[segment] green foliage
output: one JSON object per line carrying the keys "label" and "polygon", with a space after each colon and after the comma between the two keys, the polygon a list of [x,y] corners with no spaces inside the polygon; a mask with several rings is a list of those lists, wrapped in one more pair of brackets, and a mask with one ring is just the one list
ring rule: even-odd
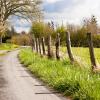
{"label": "green foliage", "polygon": [[[53,29],[53,28],[49,26],[51,25],[49,25],[43,22],[33,22],[33,24],[31,28],[31,31],[30,31],[37,39],[37,37],[39,38],[44,37],[46,41],[47,39],[48,34],[51,34],[52,38],[53,45],[55,42],[55,40],[57,33],[60,33],[61,41],[61,45],[64,45],[62,46],[66,45],[66,31],[67,31],[65,27],[63,25],[56,28],[58,29],[54,30]],[[87,30],[86,26],[83,25],[82,27],[77,27],[77,29],[74,25],[71,29],[70,27],[71,41],[73,47],[87,47],[88,45],[87,36],[86,32],[87,34]],[[100,35],[94,34],[92,35],[93,39],[94,47],[100,47]]]}
{"label": "green foliage", "polygon": [[53,30],[48,24],[41,22],[33,22],[31,29],[30,33],[31,31],[32,35],[33,33],[36,38],[39,37],[37,38],[41,37],[45,37],[46,38],[48,34],[51,34],[52,35],[54,31]]}
{"label": "green foliage", "polygon": [[[88,46],[87,35],[86,33],[82,33],[78,32],[77,34],[71,34],[71,42],[73,47],[87,47]],[[100,35],[92,35],[93,41],[94,48],[95,47],[100,47]]]}
{"label": "green foliage", "polygon": [[94,47],[100,48],[100,35],[93,35],[93,43]]}
{"label": "green foliage", "polygon": [[62,45],[65,44],[66,40],[66,30],[64,26],[61,26],[56,29],[56,33],[59,33],[61,38],[61,43]]}
{"label": "green foliage", "polygon": [[49,85],[51,86],[60,92],[66,95],[66,96],[70,96],[73,97],[73,100],[99,100],[100,98],[100,74],[94,74],[90,73],[90,71],[86,68],[87,69],[76,67],[79,65],[75,64],[74,65],[70,64],[70,63],[68,59],[66,59],[62,61],[51,60],[44,57],[42,58],[37,54],[32,52],[30,49],[26,49],[21,51],[19,56],[22,63],[23,63],[28,66],[28,69],[34,74],[40,78]]}
{"label": "green foliage", "polygon": [[78,33],[76,34],[71,34],[71,43],[73,47],[84,47],[88,46],[87,38],[86,34]]}
{"label": "green foliage", "polygon": [[10,50],[20,47],[18,45],[10,44],[6,44],[8,43],[4,44],[1,44],[0,46],[0,50]]}
{"label": "green foliage", "polygon": [[21,34],[23,35],[18,35],[12,36],[11,43],[19,45],[30,45],[30,36],[26,34]]}

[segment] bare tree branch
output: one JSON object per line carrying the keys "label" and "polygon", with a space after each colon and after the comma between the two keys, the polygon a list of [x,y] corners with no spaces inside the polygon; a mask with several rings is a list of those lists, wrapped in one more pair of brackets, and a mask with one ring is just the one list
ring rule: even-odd
{"label": "bare tree branch", "polygon": [[1,26],[5,24],[6,21],[10,16],[15,15],[26,19],[31,20],[36,19],[41,17],[42,13],[41,9],[40,8],[41,0],[0,0],[0,24]]}

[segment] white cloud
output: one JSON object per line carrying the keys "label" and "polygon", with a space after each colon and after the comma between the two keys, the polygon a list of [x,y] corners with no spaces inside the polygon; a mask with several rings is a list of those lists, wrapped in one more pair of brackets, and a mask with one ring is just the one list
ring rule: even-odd
{"label": "white cloud", "polygon": [[29,32],[30,28],[28,27],[17,27],[15,26],[16,31],[19,33],[22,33],[20,32],[25,31],[27,34]]}
{"label": "white cloud", "polygon": [[13,17],[15,16],[12,17],[9,19],[11,23],[11,26],[15,26],[14,27],[18,33],[22,32],[23,31],[28,32],[30,28],[31,24],[31,23],[26,20],[22,18],[19,19],[18,17]]}
{"label": "white cloud", "polygon": [[50,3],[54,3],[62,0],[44,0],[44,2]]}
{"label": "white cloud", "polygon": [[[62,19],[64,22],[64,23],[68,23],[67,22],[76,24],[80,24],[82,19],[85,17],[90,17],[91,15],[95,15],[97,18],[99,25],[100,23],[100,10],[99,12],[100,8],[100,0],[71,0],[72,4],[69,4],[71,5],[67,7],[66,5],[66,8],[62,9],[62,12],[49,12],[45,14],[47,19],[45,20],[55,20],[59,23],[61,23]],[[58,7],[57,9],[59,9]],[[66,2],[67,4],[67,1]]]}
{"label": "white cloud", "polygon": [[[100,0],[44,0],[44,2],[45,4],[43,5],[48,5],[47,8],[48,6],[47,10],[49,11],[46,11],[45,14],[45,21],[47,22],[52,20],[56,23],[60,23],[61,24],[62,22],[62,20],[65,25],[68,21],[68,23],[79,24],[81,23],[83,18],[86,17],[90,17],[93,13],[97,18],[99,25],[100,23]],[[28,31],[30,26],[30,22],[29,24],[28,22],[23,20],[24,19],[16,20],[16,19],[12,21],[13,25],[15,25],[16,28],[18,32],[24,31],[22,30]],[[50,6],[48,4],[55,6],[54,9],[54,13],[52,9],[52,11],[50,11],[48,10],[49,8]],[[59,3],[59,6],[57,6],[58,2],[63,4],[61,4],[61,8]],[[57,12],[56,9],[60,9],[60,11],[58,10]]]}

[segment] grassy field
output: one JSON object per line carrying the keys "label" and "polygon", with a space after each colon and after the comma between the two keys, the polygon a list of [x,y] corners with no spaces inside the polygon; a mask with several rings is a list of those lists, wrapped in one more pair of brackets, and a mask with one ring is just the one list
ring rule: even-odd
{"label": "grassy field", "polygon": [[0,45],[0,56],[1,56],[5,55],[7,51],[14,50],[14,49],[20,47],[18,45],[10,44],[5,43],[4,45],[4,43]]}
{"label": "grassy field", "polygon": [[[74,57],[77,61],[78,59],[80,63],[81,61],[81,63],[84,67],[89,68],[91,67],[90,57],[89,50],[88,48],[76,47],[72,47],[72,52],[74,56]],[[99,65],[100,61],[100,48],[94,48],[94,51],[97,65]],[[61,47],[61,51],[65,53],[66,55],[67,49],[66,51],[66,47]]]}
{"label": "grassy field", "polygon": [[[94,74],[86,68],[80,68],[78,64],[75,63],[74,65],[71,64],[69,60],[69,59],[66,58],[66,59],[59,61],[51,59],[52,60],[45,58],[47,57],[42,57],[35,53],[31,53],[33,52],[29,49],[25,49],[20,52],[19,57],[22,63],[24,63],[31,72],[37,76],[47,84],[65,95],[68,96],[72,97],[73,100],[100,100],[100,74]],[[77,51],[77,56],[79,55],[81,57],[85,58],[86,63],[89,64],[88,60],[89,60],[87,49],[77,48],[73,48],[74,53],[74,55],[76,51]],[[98,53],[99,49],[95,49],[96,53],[96,55],[98,58],[100,54],[99,51]],[[62,50],[65,52],[65,51],[64,47]],[[75,49],[80,49],[78,50]]]}
{"label": "grassy field", "polygon": [[4,43],[0,45],[0,50],[10,50],[14,49],[18,47],[18,45],[10,44],[5,43],[4,45]]}

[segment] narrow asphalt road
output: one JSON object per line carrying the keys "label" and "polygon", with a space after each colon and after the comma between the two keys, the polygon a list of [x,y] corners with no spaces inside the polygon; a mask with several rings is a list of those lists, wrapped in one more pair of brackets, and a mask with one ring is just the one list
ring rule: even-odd
{"label": "narrow asphalt road", "polygon": [[53,93],[47,89],[44,85],[32,76],[27,70],[27,69],[22,66],[19,61],[17,57],[19,51],[17,50],[9,53],[5,56],[1,58],[0,59],[0,100],[66,100],[66,99]]}

